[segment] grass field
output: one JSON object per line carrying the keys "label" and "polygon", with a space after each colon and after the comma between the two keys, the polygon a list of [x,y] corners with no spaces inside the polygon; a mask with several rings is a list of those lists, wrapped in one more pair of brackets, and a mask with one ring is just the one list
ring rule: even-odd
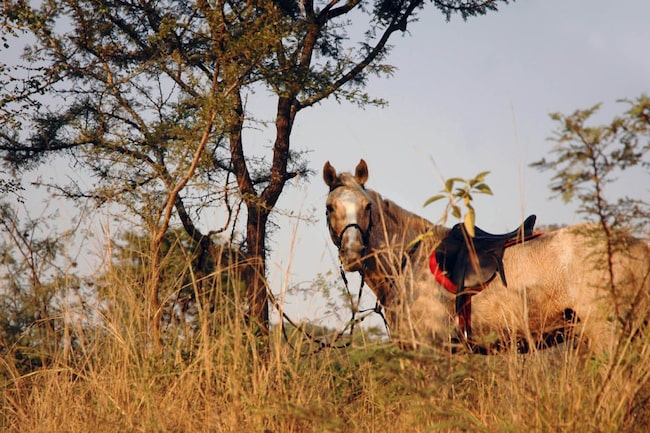
{"label": "grass field", "polygon": [[[268,352],[262,357],[258,340],[253,338],[237,315],[201,312],[192,331],[168,333],[161,350],[148,344],[145,314],[134,293],[141,288],[117,272],[109,282],[107,309],[93,312],[93,321],[72,321],[60,331],[70,343],[38,348],[44,366],[22,373],[15,352],[4,351],[1,362],[2,398],[0,425],[3,432],[420,432],[633,432],[650,430],[650,337],[642,334],[620,342],[618,352],[601,360],[568,346],[521,355],[511,352],[490,356],[451,353],[439,347],[413,353],[401,350],[384,341],[358,338],[348,349],[326,349],[305,357],[306,344],[288,345],[279,332],[271,332]],[[294,335],[294,343],[300,343],[300,335]]]}
{"label": "grass field", "polygon": [[[450,352],[442,347],[426,347],[416,352],[406,351],[362,328],[349,348],[315,350],[300,332],[289,333],[290,344],[276,327],[263,345],[245,323],[234,275],[222,267],[226,277],[209,278],[199,285],[193,278],[191,257],[182,255],[177,248],[170,248],[162,264],[169,270],[162,295],[169,300],[176,293],[194,291],[198,300],[211,299],[213,312],[197,303],[190,321],[166,319],[161,344],[153,344],[144,294],[148,292],[145,259],[122,258],[121,267],[106,259],[107,268],[91,280],[96,302],[80,303],[84,295],[78,293],[68,308],[61,298],[53,298],[49,317],[33,322],[15,342],[6,345],[4,332],[0,354],[0,431],[5,432],[365,432],[650,432],[650,336],[644,331],[621,339],[613,354],[598,357],[570,344],[522,355],[513,350],[489,356]],[[70,278],[57,278],[48,289],[53,293],[70,293]]]}

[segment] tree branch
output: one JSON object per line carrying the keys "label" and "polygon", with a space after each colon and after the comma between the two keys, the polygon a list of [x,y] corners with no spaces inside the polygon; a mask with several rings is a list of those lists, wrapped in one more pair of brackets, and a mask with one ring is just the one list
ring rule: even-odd
{"label": "tree branch", "polygon": [[297,103],[296,110],[300,110],[313,105],[328,97],[333,93],[355,78],[376,59],[380,56],[385,49],[388,41],[393,33],[398,30],[405,31],[407,21],[414,11],[418,7],[422,4],[422,0],[412,0],[401,15],[393,17],[390,24],[386,27],[382,35],[375,45],[362,60],[321,92],[311,97]]}

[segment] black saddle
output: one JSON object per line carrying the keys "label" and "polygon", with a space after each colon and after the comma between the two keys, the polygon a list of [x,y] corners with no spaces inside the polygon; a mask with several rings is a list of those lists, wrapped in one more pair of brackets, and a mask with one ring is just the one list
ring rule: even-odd
{"label": "black saddle", "polygon": [[514,231],[502,234],[491,234],[475,226],[475,236],[471,238],[463,223],[456,224],[431,255],[430,262],[431,269],[437,281],[450,292],[456,294],[456,309],[458,314],[461,331],[468,338],[471,331],[470,318],[471,310],[470,297],[478,292],[496,277],[498,273],[504,285],[508,286],[502,260],[505,249],[509,246],[537,237],[540,233],[533,233],[536,215],[531,215]]}
{"label": "black saddle", "polygon": [[442,285],[456,287],[456,293],[464,288],[479,288],[492,280],[498,272],[503,284],[507,286],[507,282],[503,267],[502,259],[506,247],[532,238],[536,216],[531,214],[521,226],[511,232],[503,234],[491,234],[477,227],[473,238],[469,236],[463,223],[456,224],[435,250],[435,261],[443,277],[449,281]]}

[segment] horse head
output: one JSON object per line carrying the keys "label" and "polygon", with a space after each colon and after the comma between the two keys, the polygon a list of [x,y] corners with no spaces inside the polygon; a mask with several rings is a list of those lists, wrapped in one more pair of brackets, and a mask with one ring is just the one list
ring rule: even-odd
{"label": "horse head", "polygon": [[363,271],[363,259],[367,252],[370,233],[372,226],[372,198],[363,187],[368,177],[368,170],[366,162],[361,159],[355,170],[355,174],[345,173],[338,174],[329,161],[325,163],[323,170],[323,178],[330,191],[326,201],[326,217],[331,239],[338,249],[340,262],[346,272]]}

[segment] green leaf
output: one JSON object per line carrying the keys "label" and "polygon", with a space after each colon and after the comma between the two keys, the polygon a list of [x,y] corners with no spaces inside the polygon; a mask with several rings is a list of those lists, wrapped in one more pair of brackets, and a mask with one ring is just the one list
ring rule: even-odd
{"label": "green leaf", "polygon": [[452,215],[456,218],[460,219],[461,215],[461,210],[459,206],[457,205],[453,205],[452,208]]}
{"label": "green leaf", "polygon": [[481,183],[475,186],[475,190],[479,192],[484,194],[493,195],[493,193],[488,185],[484,183]]}
{"label": "green leaf", "polygon": [[454,183],[457,179],[458,178],[449,178],[451,179],[447,179],[445,183],[445,190],[450,193],[451,193]]}
{"label": "green leaf", "polygon": [[424,202],[423,207],[425,207],[432,203],[441,199],[443,199],[447,196],[443,194],[439,194],[434,196],[433,196],[428,199]]}
{"label": "green leaf", "polygon": [[480,173],[474,178],[478,181],[481,182],[483,182],[484,181],[486,176],[491,173],[489,172],[491,171],[484,171]]}

